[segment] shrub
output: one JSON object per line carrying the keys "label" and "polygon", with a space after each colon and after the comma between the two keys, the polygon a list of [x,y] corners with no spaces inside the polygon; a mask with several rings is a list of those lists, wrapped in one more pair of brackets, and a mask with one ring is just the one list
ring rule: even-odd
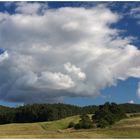
{"label": "shrub", "polygon": [[79,123],[77,124],[75,124],[74,128],[77,129],[81,129],[81,124]]}
{"label": "shrub", "polygon": [[75,123],[74,122],[70,122],[68,126],[68,128],[71,128],[75,126]]}
{"label": "shrub", "polygon": [[91,119],[90,119],[88,115],[81,115],[81,117],[80,115],[81,119],[78,124],[76,124],[74,128],[77,129],[88,129],[93,127],[93,123]]}
{"label": "shrub", "polygon": [[97,122],[97,127],[104,128],[107,126],[109,126],[109,123],[104,119],[100,119],[102,120],[99,120],[98,124]]}

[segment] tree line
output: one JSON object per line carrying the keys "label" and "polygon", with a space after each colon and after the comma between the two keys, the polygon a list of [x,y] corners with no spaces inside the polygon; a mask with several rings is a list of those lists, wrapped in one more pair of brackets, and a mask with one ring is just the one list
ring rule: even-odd
{"label": "tree line", "polygon": [[[67,117],[75,115],[91,114],[95,114],[94,118],[96,118],[96,120],[102,116],[103,116],[103,114],[98,112],[99,110],[103,110],[105,113],[107,109],[106,108],[102,108],[102,106],[98,106],[94,105],[90,106],[81,107],[73,105],[59,103],[57,104],[36,104],[20,106],[15,108],[10,107],[0,106],[0,124],[13,123],[23,123],[34,122],[51,121],[56,120]],[[134,104],[121,104],[116,107],[122,108],[120,109],[123,110],[124,113],[133,113],[140,112],[140,105]],[[114,114],[114,111],[112,114],[111,111],[109,116],[110,116]],[[99,122],[106,121],[106,119],[102,120],[99,121]],[[113,106],[111,108],[113,109],[114,104],[110,104]],[[112,116],[113,118],[115,117],[113,116]],[[86,117],[85,117],[83,118],[88,118]],[[97,124],[98,121],[96,121]],[[106,118],[108,118],[107,116]]]}
{"label": "tree line", "polygon": [[83,113],[87,113],[86,114],[90,113],[94,113],[97,109],[99,107],[95,106],[85,107],[81,107],[73,105],[64,104],[60,103],[56,104],[30,104],[22,106],[17,107],[15,108],[0,106],[0,124],[13,123],[21,123],[36,122],[49,121],[58,120],[66,117],[75,115],[79,115]]}

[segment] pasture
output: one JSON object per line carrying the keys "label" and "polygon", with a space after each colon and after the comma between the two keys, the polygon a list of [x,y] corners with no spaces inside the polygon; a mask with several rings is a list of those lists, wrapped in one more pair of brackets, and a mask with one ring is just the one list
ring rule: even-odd
{"label": "pasture", "polygon": [[109,128],[103,128],[105,129],[97,128],[85,130],[81,130],[67,129],[69,122],[73,122],[77,123],[79,120],[80,119],[79,116],[73,116],[71,117],[67,117],[67,118],[55,121],[46,122],[30,123],[21,123],[17,124],[17,123],[10,124],[0,125],[0,138],[140,138],[140,117],[135,117],[124,119],[116,123],[116,124]]}

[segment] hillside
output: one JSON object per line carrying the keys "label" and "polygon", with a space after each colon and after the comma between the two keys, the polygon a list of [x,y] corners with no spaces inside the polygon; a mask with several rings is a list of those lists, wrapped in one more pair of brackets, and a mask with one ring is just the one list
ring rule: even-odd
{"label": "hillside", "polygon": [[67,128],[70,122],[78,123],[78,122],[80,119],[79,115],[76,116],[68,117],[67,118],[55,121],[45,122],[39,124],[42,126],[43,130],[44,129],[48,131],[54,131],[63,130]]}
{"label": "hillside", "polygon": [[[60,120],[60,119],[72,116],[86,114],[93,114],[98,110],[99,106],[93,105],[82,107],[71,105],[59,103],[57,104],[34,104],[26,105],[14,108],[0,106],[0,124],[17,123],[25,123],[40,122],[49,121]],[[140,105],[138,104],[119,104],[118,106],[126,113],[135,113],[140,112]]]}
{"label": "hillside", "polygon": [[12,124],[0,125],[0,138],[140,138],[140,117],[136,117],[132,118],[124,119],[118,122],[110,128],[101,129],[99,128],[97,129],[81,130],[66,129],[66,128],[71,121],[77,122],[79,120],[79,116],[74,116],[72,117],[67,117],[67,118],[55,121],[48,122],[32,123],[26,123]]}

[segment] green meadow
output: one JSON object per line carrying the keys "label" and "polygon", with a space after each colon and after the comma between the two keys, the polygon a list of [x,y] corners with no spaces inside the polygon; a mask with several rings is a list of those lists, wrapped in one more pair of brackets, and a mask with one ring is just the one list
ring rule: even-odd
{"label": "green meadow", "polygon": [[69,122],[73,122],[77,123],[79,121],[80,117],[78,116],[73,116],[71,117],[67,117],[67,118],[55,121],[46,122],[30,123],[16,123],[10,124],[0,125],[0,138],[140,138],[140,117],[133,117],[121,120],[111,127],[109,128],[103,128],[105,129],[97,128],[84,130],[84,129],[79,130],[69,129],[67,128],[69,123]]}

